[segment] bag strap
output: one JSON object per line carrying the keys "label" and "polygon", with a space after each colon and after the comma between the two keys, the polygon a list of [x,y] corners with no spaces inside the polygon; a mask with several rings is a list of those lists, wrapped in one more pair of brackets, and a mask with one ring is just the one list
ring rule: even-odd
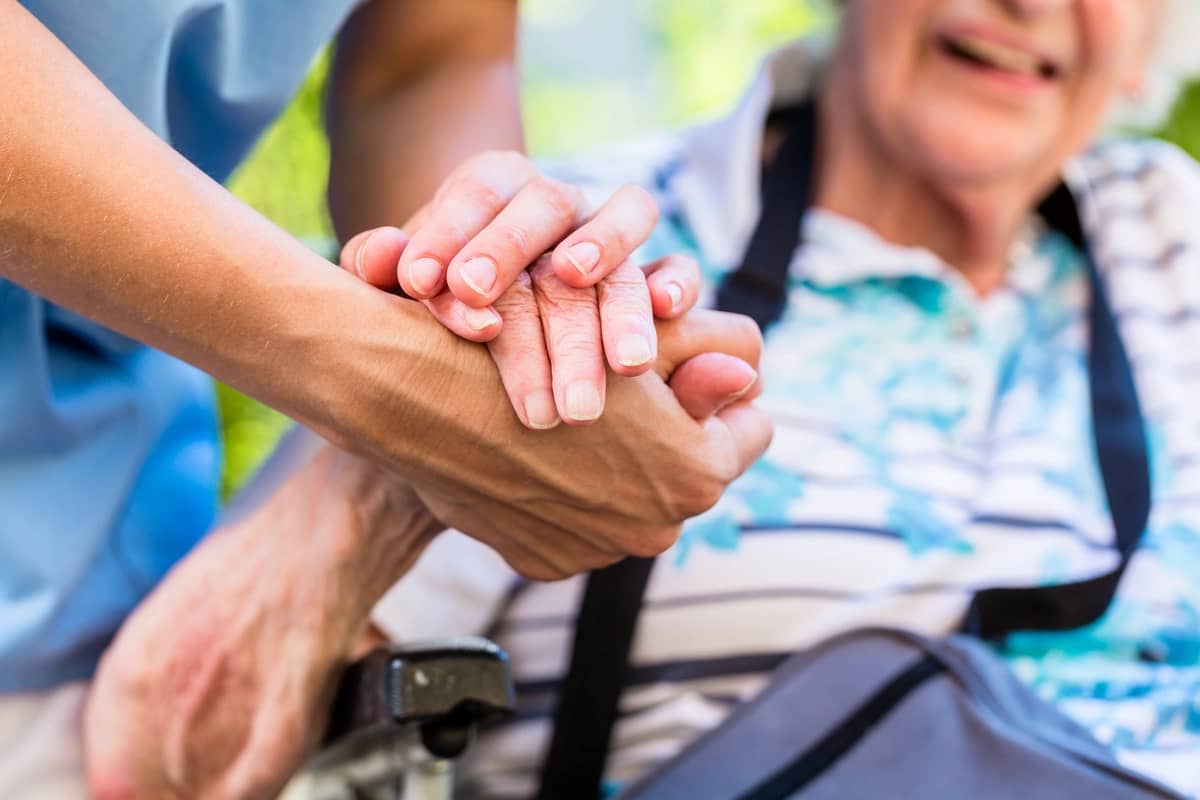
{"label": "bag strap", "polygon": [[1065,184],[1061,184],[1039,205],[1039,212],[1050,227],[1065,236],[1086,257],[1090,290],[1088,371],[1093,433],[1097,459],[1114,528],[1119,561],[1113,570],[1092,579],[1064,584],[1035,587],[984,589],[974,595],[963,624],[964,632],[993,641],[1017,630],[1069,630],[1095,622],[1111,604],[1122,576],[1146,529],[1151,503],[1151,489],[1147,437],[1132,370],[1107,293],[1082,228],[1075,199]]}
{"label": "bag strap", "polygon": [[632,641],[645,590],[654,562],[654,558],[630,558],[590,574],[577,619],[569,670],[561,686],[553,723],[552,741],[543,765],[538,800],[553,800],[598,798],[610,741],[618,712],[620,696],[626,683]]}
{"label": "bag strap", "polygon": [[[984,589],[973,596],[962,626],[964,632],[989,640],[1020,630],[1067,630],[1093,623],[1108,608],[1145,528],[1150,508],[1150,479],[1146,435],[1132,370],[1113,312],[1081,225],[1075,198],[1062,183],[1039,205],[1039,213],[1051,228],[1065,236],[1086,258],[1091,295],[1088,365],[1093,430],[1099,467],[1115,529],[1119,561],[1113,570],[1090,580],[1050,586]],[[540,800],[597,798],[621,692],[628,672],[630,648],[653,559],[629,559],[589,576],[575,631],[570,670],[562,685],[549,755],[543,767]],[[786,305],[788,271],[800,240],[802,219],[810,204],[816,136],[816,103],[809,101],[786,112],[788,131],[779,152],[762,179],[763,209],[742,265],[725,279],[717,293],[718,309],[750,315],[764,330],[780,318]]]}
{"label": "bag strap", "polygon": [[[561,688],[553,722],[552,740],[542,770],[538,800],[598,798],[608,749],[629,667],[629,655],[639,613],[654,559],[630,558],[590,574],[576,622],[569,670]],[[801,219],[808,206],[816,126],[815,103],[809,102],[779,114],[778,121],[786,125],[785,139],[771,166],[763,176],[761,214],[742,265],[723,282],[717,294],[717,308],[750,315],[764,328],[780,316],[786,304],[786,269],[799,243]]]}

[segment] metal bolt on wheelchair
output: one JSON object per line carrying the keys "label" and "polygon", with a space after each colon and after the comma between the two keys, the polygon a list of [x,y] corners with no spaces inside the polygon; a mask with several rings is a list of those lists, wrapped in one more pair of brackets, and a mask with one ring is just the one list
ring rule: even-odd
{"label": "metal bolt on wheelchair", "polygon": [[339,685],[322,749],[305,768],[305,800],[450,800],[453,789],[452,761],[466,750],[478,725],[511,713],[514,707],[513,690],[506,653],[486,639],[469,637],[400,648],[380,648],[348,668]]}

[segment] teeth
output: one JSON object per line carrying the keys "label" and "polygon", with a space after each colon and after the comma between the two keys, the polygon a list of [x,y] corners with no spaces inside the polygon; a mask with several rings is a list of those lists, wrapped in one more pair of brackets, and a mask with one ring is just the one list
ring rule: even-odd
{"label": "teeth", "polygon": [[1028,53],[1010,48],[991,41],[968,36],[953,39],[954,45],[969,55],[999,69],[1038,76],[1042,70],[1038,59]]}

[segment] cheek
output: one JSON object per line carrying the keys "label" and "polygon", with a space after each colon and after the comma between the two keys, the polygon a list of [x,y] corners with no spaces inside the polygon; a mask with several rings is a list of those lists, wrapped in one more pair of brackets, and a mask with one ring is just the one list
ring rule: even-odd
{"label": "cheek", "polygon": [[1082,71],[1088,81],[1098,87],[1118,87],[1138,79],[1151,43],[1151,25],[1158,19],[1159,7],[1156,0],[1080,0],[1078,7],[1080,41],[1083,52]]}

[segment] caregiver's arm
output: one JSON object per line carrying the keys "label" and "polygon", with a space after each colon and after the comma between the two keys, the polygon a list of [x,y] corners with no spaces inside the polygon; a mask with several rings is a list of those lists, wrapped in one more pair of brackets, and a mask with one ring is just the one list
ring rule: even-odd
{"label": "caregiver's arm", "polygon": [[[42,25],[12,0],[0,0],[0,246],[0,275],[126,334],[177,355],[409,479],[440,518],[490,542],[505,539],[497,520],[512,507],[521,505],[522,537],[533,571],[556,575],[566,562],[580,569],[630,553],[660,552],[672,543],[681,521],[714,503],[721,490],[766,446],[770,425],[752,408],[731,408],[701,426],[678,412],[680,400],[648,375],[623,383],[609,407],[623,412],[598,427],[522,437],[485,353],[447,332],[418,304],[382,293],[324,262],[200,173],[139,123]],[[728,325],[756,337],[752,323],[726,321],[699,342],[693,353],[725,349]],[[597,552],[563,553],[573,536]]]}
{"label": "caregiver's arm", "polygon": [[117,330],[179,356],[279,408],[328,430],[336,403],[323,379],[332,372],[314,370],[301,388],[287,376],[300,364],[319,357],[337,331],[336,318],[385,313],[371,293],[231,196],[143,126],[48,30],[13,0],[0,0],[0,239],[0,275]]}

